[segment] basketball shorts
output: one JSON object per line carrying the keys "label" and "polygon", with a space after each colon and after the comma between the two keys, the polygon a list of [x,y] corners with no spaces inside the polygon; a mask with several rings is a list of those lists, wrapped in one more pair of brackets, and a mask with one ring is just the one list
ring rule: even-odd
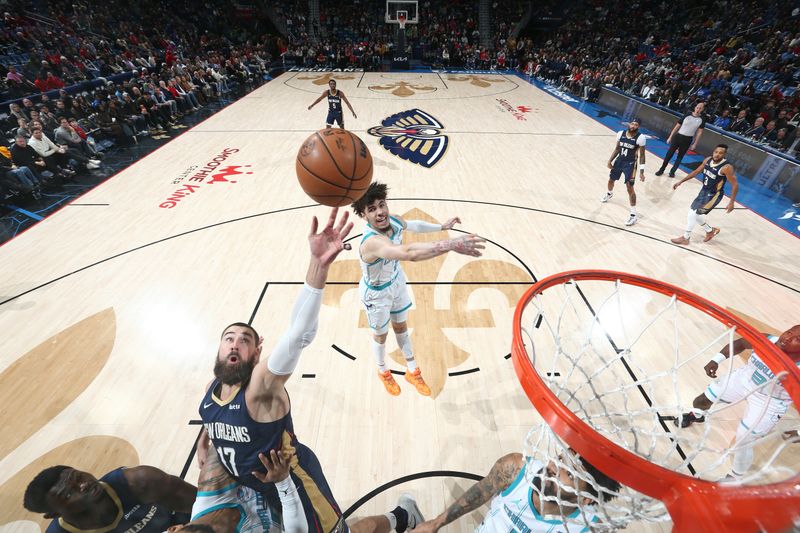
{"label": "basketball shorts", "polygon": [[326,119],[326,127],[332,127],[336,123],[338,123],[339,127],[344,128],[343,112],[329,112]]}
{"label": "basketball shorts", "polygon": [[408,291],[405,276],[402,270],[399,270],[395,279],[387,284],[379,286],[368,286],[362,278],[359,284],[359,294],[366,311],[368,322],[374,333],[380,335],[387,332],[390,320],[397,323],[407,321],[408,311],[412,304]]}
{"label": "basketball shorts", "polygon": [[234,482],[220,490],[205,492],[198,492],[193,506],[191,515],[193,521],[211,512],[222,509],[230,509],[239,511],[240,519],[236,528],[236,532],[247,533],[279,533],[283,530],[280,518],[280,514],[267,505],[262,495],[253,489]]}
{"label": "basketball shorts", "polygon": [[703,215],[707,214],[720,203],[724,195],[724,191],[722,189],[718,191],[702,189],[691,205],[691,209],[695,210],[697,214]]}
{"label": "basketball shorts", "polygon": [[752,368],[745,366],[733,371],[729,376],[723,376],[709,385],[704,393],[706,397],[713,402],[734,403],[745,399],[746,405],[744,414],[737,429],[737,436],[743,433],[748,434],[759,435],[769,432],[786,412],[790,402],[772,397],[760,392],[752,392]]}
{"label": "basketball shorts", "polygon": [[624,183],[632,185],[635,184],[635,174],[634,165],[622,165],[618,167],[615,164],[610,171],[609,176],[610,180],[614,181],[618,181],[621,177],[624,179]]}

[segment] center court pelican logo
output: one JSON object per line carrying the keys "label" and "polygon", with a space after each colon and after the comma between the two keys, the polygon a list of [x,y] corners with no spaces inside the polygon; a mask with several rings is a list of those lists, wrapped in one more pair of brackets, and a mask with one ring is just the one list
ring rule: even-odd
{"label": "center court pelican logo", "polygon": [[385,149],[394,155],[412,163],[428,168],[435,166],[445,155],[449,142],[449,137],[443,133],[444,127],[440,121],[422,110],[416,108],[397,113],[383,120],[380,126],[373,127],[368,130],[368,134],[380,138],[379,144]]}

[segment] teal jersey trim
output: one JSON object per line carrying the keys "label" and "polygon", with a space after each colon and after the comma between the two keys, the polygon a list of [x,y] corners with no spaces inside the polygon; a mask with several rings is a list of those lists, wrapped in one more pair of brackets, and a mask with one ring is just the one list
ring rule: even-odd
{"label": "teal jersey trim", "polygon": [[371,285],[367,279],[362,279],[367,287],[372,290],[383,290],[387,288],[392,285],[397,278],[398,274],[399,273],[395,273],[395,274],[391,280],[383,284],[379,285]]}
{"label": "teal jersey trim", "polygon": [[229,509],[238,510],[240,514],[240,519],[235,529],[235,533],[239,533],[244,525],[246,517],[246,514],[241,505],[234,503],[225,503],[216,505],[204,510],[191,518],[192,522],[193,521],[212,512],[224,509]]}
{"label": "teal jersey trim", "polygon": [[523,466],[515,479],[512,483],[508,488],[501,492],[501,496],[507,496],[517,487],[524,477],[526,466]]}

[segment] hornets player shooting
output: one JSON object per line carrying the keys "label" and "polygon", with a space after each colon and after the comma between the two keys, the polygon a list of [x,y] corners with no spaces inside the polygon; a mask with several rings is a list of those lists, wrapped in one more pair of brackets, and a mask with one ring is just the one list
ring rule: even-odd
{"label": "hornets player shooting", "polygon": [[316,99],[307,109],[310,110],[323,99],[327,97],[328,105],[328,114],[326,120],[326,127],[331,128],[337,122],[340,128],[344,130],[344,122],[342,110],[342,101],[346,104],[355,118],[358,118],[343,91],[337,89],[335,80],[331,79],[328,83],[329,89],[323,92],[321,96]]}
{"label": "hornets player shooting", "polygon": [[634,189],[635,181],[635,168],[637,159],[639,163],[638,168],[641,181],[645,181],[645,153],[646,137],[639,131],[640,119],[635,118],[630,121],[628,128],[617,133],[615,148],[608,162],[608,167],[610,171],[606,194],[601,198],[601,202],[606,203],[613,197],[613,189],[616,181],[623,177],[628,192],[630,205],[630,215],[624,224],[630,227],[638,221],[636,206],[636,194]]}
{"label": "hornets player shooting", "polygon": [[291,457],[290,474],[298,492],[309,532],[327,533],[338,523],[341,512],[333,496],[314,452],[299,442],[294,432],[290,401],[285,385],[295,369],[303,349],[310,344],[316,333],[319,311],[330,264],[345,247],[343,240],[353,227],[346,212],[335,226],[337,211],[334,207],[324,230],[318,234],[317,218],[313,218],[309,240],[311,256],[305,283],[294,304],[289,330],[280,338],[268,358],[261,359],[262,339],[253,327],[245,323],[234,323],[223,330],[215,360],[214,379],[209,386],[199,408],[204,430],[198,442],[198,458],[202,470],[212,444],[222,465],[237,482],[264,494],[268,507],[277,508],[280,503],[274,483],[264,483],[254,473],[265,471],[258,454],[268,455],[272,450],[278,450],[287,457]]}

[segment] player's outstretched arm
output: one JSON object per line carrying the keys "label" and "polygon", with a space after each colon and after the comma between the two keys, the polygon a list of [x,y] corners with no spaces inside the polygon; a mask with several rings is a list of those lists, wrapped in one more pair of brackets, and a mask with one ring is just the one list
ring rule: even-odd
{"label": "player's outstretched arm", "polygon": [[348,107],[352,114],[354,118],[358,118],[352,107],[349,101],[345,95],[342,91],[339,91],[340,94],[342,99]]}
{"label": "player's outstretched arm", "polygon": [[705,165],[711,157],[706,157],[700,165],[689,174],[685,177],[673,185],[673,190],[677,189],[681,184],[697,176],[701,172],[702,172]]}
{"label": "player's outstretched arm", "polygon": [[325,285],[330,265],[345,247],[344,241],[354,225],[348,221],[349,215],[346,211],[337,223],[338,208],[333,208],[325,227],[318,233],[319,222],[315,216],[312,220],[311,229],[308,239],[311,255],[305,283],[298,294],[293,308],[289,330],[283,334],[267,360],[259,362],[254,369],[252,379],[253,394],[268,396],[285,393],[283,387],[295,369],[302,350],[312,342],[316,334],[319,311],[321,306],[323,289]]}
{"label": "player's outstretched arm", "polygon": [[308,105],[308,110],[310,110],[318,103],[324,98],[326,97],[326,93],[324,91],[321,96],[316,99],[309,107]]}
{"label": "player's outstretched arm", "polygon": [[718,354],[710,361],[705,365],[704,370],[709,377],[716,378],[719,364],[726,359],[740,353],[746,349],[752,348],[752,345],[748,341],[743,338],[739,338],[732,343],[727,343],[721,347]]}
{"label": "player's outstretched arm", "polygon": [[466,235],[457,238],[425,243],[413,243],[405,245],[397,245],[384,238],[370,238],[362,245],[362,256],[366,259],[373,257],[390,260],[419,261],[430,259],[451,251],[464,255],[480,257],[484,248],[486,240],[476,235]]}
{"label": "player's outstretched arm", "polygon": [[422,523],[413,530],[414,533],[434,533],[446,525],[451,523],[466,514],[478,508],[509,487],[518,474],[523,465],[523,456],[518,453],[512,453],[498,459],[487,476],[475,484],[469,489],[440,515],[433,519]]}
{"label": "player's outstretched arm", "polygon": [[144,504],[157,504],[177,512],[190,513],[195,499],[197,488],[176,476],[170,475],[154,467],[148,466],[139,466],[122,470],[134,496]]}
{"label": "player's outstretched arm", "polygon": [[738,192],[738,181],[736,177],[735,172],[732,165],[727,165],[723,172],[731,184],[731,190],[730,199],[728,205],[726,209],[726,213],[730,213],[734,209],[735,203],[735,199]]}
{"label": "player's outstretched arm", "polygon": [[405,220],[394,215],[393,216],[402,222],[405,229],[412,232],[419,233],[435,232],[452,229],[456,224],[462,223],[459,217],[455,217],[448,219],[444,224],[432,223],[420,220]]}
{"label": "player's outstretched arm", "polygon": [[269,455],[259,454],[259,458],[267,473],[252,471],[253,476],[263,483],[274,483],[278,492],[281,504],[281,513],[283,521],[283,533],[307,533],[308,529],[307,521],[300,497],[296,487],[289,473],[292,455],[280,451],[270,450]]}

